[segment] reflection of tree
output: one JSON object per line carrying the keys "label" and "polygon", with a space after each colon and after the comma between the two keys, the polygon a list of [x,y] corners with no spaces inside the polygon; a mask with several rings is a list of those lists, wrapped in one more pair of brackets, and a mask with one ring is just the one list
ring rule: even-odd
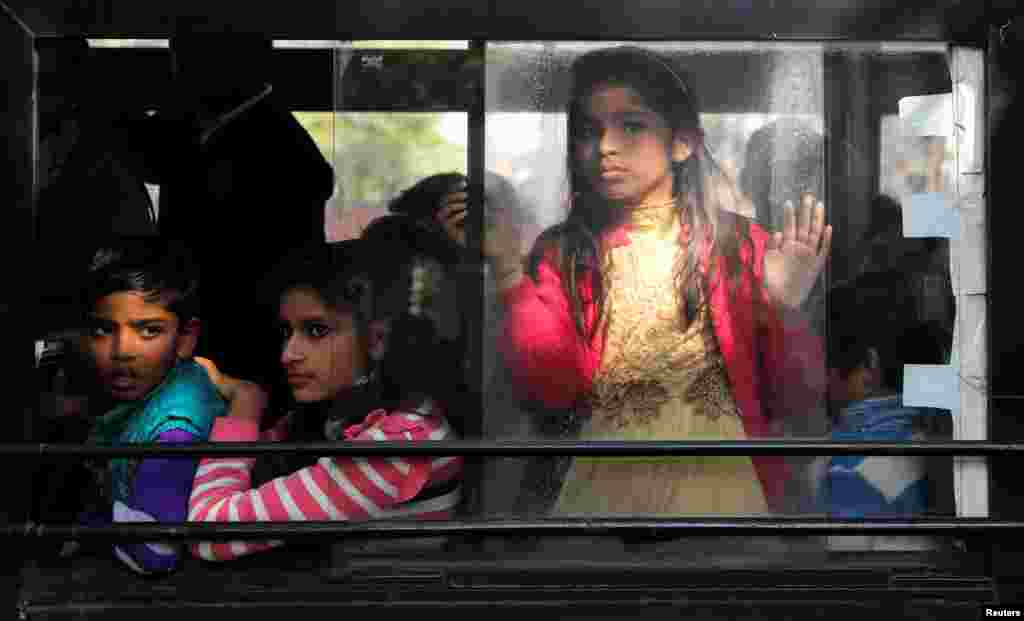
{"label": "reflection of tree", "polygon": [[381,206],[401,191],[426,176],[443,171],[466,171],[466,155],[463,147],[448,142],[439,131],[440,115],[426,113],[295,113],[298,119],[309,132],[327,158],[334,163],[337,187],[333,203],[339,211],[354,205]]}

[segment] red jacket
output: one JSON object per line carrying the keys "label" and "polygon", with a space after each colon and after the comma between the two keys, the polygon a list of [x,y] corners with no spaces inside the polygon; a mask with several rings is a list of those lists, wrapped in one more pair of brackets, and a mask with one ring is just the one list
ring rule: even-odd
{"label": "red jacket", "polygon": [[[747,434],[752,439],[771,435],[770,422],[786,414],[811,412],[825,397],[826,377],[822,339],[812,334],[807,323],[795,313],[784,313],[768,302],[763,286],[763,261],[768,235],[758,224],[750,223],[751,244],[743,244],[740,255],[743,266],[735,296],[730,295],[724,270],[714,270],[711,284],[710,311],[715,336],[724,359],[735,400]],[[503,348],[517,384],[524,390],[527,398],[554,408],[571,408],[589,389],[602,358],[604,336],[599,329],[589,344],[577,334],[553,253],[540,262],[536,281],[527,277],[504,293],[507,310]],[[770,507],[777,510],[789,472],[782,457],[752,457]],[[587,331],[593,328],[596,314],[591,277],[578,280]],[[605,248],[630,244],[628,223],[604,234],[600,241]],[[738,216],[722,212],[723,223]]]}

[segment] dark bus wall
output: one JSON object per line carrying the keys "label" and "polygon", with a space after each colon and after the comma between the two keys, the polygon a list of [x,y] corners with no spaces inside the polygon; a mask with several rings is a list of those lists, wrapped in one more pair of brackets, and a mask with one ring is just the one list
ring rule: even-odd
{"label": "dark bus wall", "polygon": [[[3,275],[3,285],[0,289],[0,340],[4,345],[4,359],[2,365],[4,392],[4,413],[0,431],[0,442],[18,441],[25,437],[29,406],[33,393],[30,388],[33,359],[33,343],[19,327],[23,320],[24,299],[32,269],[13,269],[17,265],[27,265],[32,257],[31,241],[34,164],[34,66],[32,33],[18,17],[0,4],[0,70],[4,87],[0,92],[0,133],[3,137],[0,160],[0,271]],[[4,473],[8,488],[0,497],[0,521],[22,521],[27,517],[23,511],[27,504],[26,477],[11,476],[20,465],[0,457],[0,468]],[[0,558],[0,603],[13,601],[14,578],[22,556],[10,548]]]}
{"label": "dark bus wall", "polygon": [[593,0],[567,0],[554,4],[545,0],[434,0],[430,2],[379,0],[340,3],[333,0],[294,0],[289,3],[187,0],[142,3],[132,0],[2,0],[40,36],[83,34],[96,37],[166,38],[179,22],[226,24],[243,31],[257,31],[279,39],[460,39],[483,38],[494,40],[622,39],[704,40],[721,39],[766,39],[939,40],[984,42],[988,15],[996,6],[1011,10],[1016,0],[845,0],[841,1],[797,0],[635,0],[628,2],[601,2]]}

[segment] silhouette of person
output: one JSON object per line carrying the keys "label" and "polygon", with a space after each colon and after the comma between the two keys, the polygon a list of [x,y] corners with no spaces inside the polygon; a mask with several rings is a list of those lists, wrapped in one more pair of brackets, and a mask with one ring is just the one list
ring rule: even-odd
{"label": "silhouette of person", "polygon": [[333,170],[299,122],[278,102],[270,80],[271,40],[260,34],[185,31],[170,39],[176,102],[157,119],[161,186],[159,230],[163,235],[183,240],[193,247],[202,274],[204,331],[199,348],[200,353],[214,355],[225,373],[260,380],[274,378],[277,343],[267,336],[266,322],[273,320],[257,284],[290,250],[325,240],[324,210],[334,188]]}

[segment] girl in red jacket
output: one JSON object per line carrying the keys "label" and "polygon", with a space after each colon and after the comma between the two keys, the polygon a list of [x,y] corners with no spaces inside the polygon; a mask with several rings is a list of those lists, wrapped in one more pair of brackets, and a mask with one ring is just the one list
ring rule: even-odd
{"label": "girl in red jacket", "polygon": [[[667,58],[640,47],[617,47],[584,54],[573,64],[568,123],[571,208],[566,220],[540,236],[524,271],[511,243],[502,243],[499,235],[486,236],[484,249],[494,260],[506,307],[505,355],[525,398],[548,407],[572,409],[581,419],[583,440],[742,440],[767,436],[771,421],[784,414],[813,412],[824,396],[825,374],[822,344],[809,331],[799,309],[825,264],[833,236],[820,203],[786,209],[784,230],[771,236],[753,223],[729,211],[728,197],[741,198],[719,171],[706,148],[692,90]],[[716,457],[574,459],[553,510],[559,515],[760,513],[778,507],[786,472],[781,458]],[[457,219],[465,195],[452,196],[447,209]]]}

